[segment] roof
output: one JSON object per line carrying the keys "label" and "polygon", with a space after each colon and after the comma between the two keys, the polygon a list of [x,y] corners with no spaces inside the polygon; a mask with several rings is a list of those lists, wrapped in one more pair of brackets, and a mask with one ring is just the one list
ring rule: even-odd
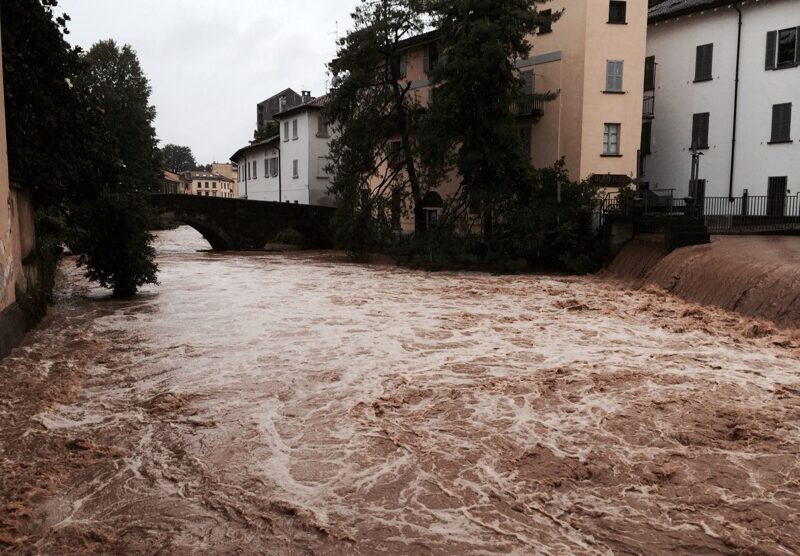
{"label": "roof", "polygon": [[439,39],[440,30],[436,29],[403,40],[398,43],[398,47],[403,48],[408,48],[434,42]]}
{"label": "roof", "polygon": [[233,180],[219,174],[209,172],[195,171],[189,171],[182,174],[184,178],[191,181],[196,180],[212,179],[213,180],[227,182],[233,182]]}
{"label": "roof", "polygon": [[324,110],[328,102],[329,97],[327,94],[311,100],[302,104],[287,109],[275,115],[274,118],[277,120],[282,117],[286,117],[292,114],[306,110]]}
{"label": "roof", "polygon": [[650,8],[648,18],[650,23],[662,21],[706,10],[735,4],[738,0],[665,0],[660,3]]}
{"label": "roof", "polygon": [[178,182],[178,183],[182,181],[180,176],[177,174],[170,171],[164,171],[164,179],[167,181],[174,182]]}
{"label": "roof", "polygon": [[276,148],[280,148],[280,136],[278,135],[259,141],[254,142],[236,151],[229,159],[235,163],[239,156],[248,152],[264,146],[272,146]]}
{"label": "roof", "polygon": [[287,94],[290,93],[298,97],[302,96],[291,88],[288,88],[266,99],[257,104],[262,105]]}

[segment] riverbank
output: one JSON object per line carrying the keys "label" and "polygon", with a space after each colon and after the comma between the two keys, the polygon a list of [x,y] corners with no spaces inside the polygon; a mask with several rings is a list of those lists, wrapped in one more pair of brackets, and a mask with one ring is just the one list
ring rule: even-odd
{"label": "riverbank", "polygon": [[186,229],[159,235],[160,287],[148,287],[138,300],[110,301],[65,261],[57,306],[11,357],[0,363],[0,461],[0,550],[16,553],[73,553],[412,554],[563,553],[578,554],[699,552],[721,554],[797,552],[800,473],[794,461],[800,450],[800,385],[800,337],[726,311],[689,304],[658,289],[631,291],[598,277],[506,276],[452,272],[432,274],[386,265],[365,266],[340,262],[332,253],[248,254],[197,253],[184,247]]}
{"label": "riverbank", "polygon": [[657,287],[688,301],[707,306],[715,306],[747,316],[768,320],[783,328],[800,328],[800,237],[768,236],[715,236],[709,245],[692,246],[668,253],[664,248],[662,238],[642,236],[633,240],[619,255],[604,274],[635,288]]}

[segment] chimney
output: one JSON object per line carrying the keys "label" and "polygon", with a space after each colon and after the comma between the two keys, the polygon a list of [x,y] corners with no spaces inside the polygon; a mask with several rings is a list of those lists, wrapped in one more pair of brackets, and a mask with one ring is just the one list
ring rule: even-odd
{"label": "chimney", "polygon": [[307,103],[311,101],[312,100],[311,93],[310,91],[302,91],[302,101],[303,103]]}
{"label": "chimney", "polygon": [[285,109],[287,99],[285,95],[283,95],[279,97],[279,112],[281,112]]}

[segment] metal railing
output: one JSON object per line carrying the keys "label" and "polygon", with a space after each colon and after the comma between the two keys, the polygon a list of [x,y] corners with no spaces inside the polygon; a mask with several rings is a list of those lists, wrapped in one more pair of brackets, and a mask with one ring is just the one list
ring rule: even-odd
{"label": "metal railing", "polygon": [[677,217],[702,218],[711,233],[718,234],[744,234],[751,233],[800,231],[800,195],[758,196],[745,195],[741,197],[708,197],[701,199],[695,199],[691,197],[675,197],[674,190],[654,190],[652,191],[630,192],[613,197],[609,194],[603,200],[600,207],[600,222],[604,223],[611,217],[618,217],[654,221],[661,219]]}
{"label": "metal railing", "polygon": [[643,99],[643,118],[648,119],[654,118],[655,104],[655,95],[646,95]]}
{"label": "metal railing", "polygon": [[544,100],[533,95],[525,95],[512,102],[510,109],[511,114],[517,117],[522,117],[541,116],[544,112]]}

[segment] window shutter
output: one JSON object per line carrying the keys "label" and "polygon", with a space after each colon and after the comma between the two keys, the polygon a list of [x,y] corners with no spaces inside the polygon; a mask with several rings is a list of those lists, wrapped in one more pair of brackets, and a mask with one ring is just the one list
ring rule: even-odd
{"label": "window shutter", "polygon": [[782,138],[787,141],[791,139],[791,124],[792,106],[791,102],[786,104],[782,105],[781,116],[781,127],[780,129]]}
{"label": "window shutter", "polygon": [[705,78],[712,78],[713,60],[713,44],[709,44],[704,47],[705,54],[704,57],[703,73]]}
{"label": "window shutter", "polygon": [[695,81],[698,81],[702,79],[703,58],[704,52],[702,46],[698,46],[696,50],[696,54]]}
{"label": "window shutter", "polygon": [[800,27],[799,25],[796,29],[796,33],[795,54],[795,62],[796,64],[800,65]]}
{"label": "window shutter", "polygon": [[614,81],[613,72],[614,62],[607,61],[607,71],[605,91],[610,91],[614,90]]}
{"label": "window shutter", "polygon": [[427,46],[424,49],[424,72],[427,74],[431,73],[430,72],[430,48],[431,47]]}
{"label": "window shutter", "polygon": [[767,33],[766,56],[765,70],[773,70],[776,68],[777,40],[778,35],[777,31],[771,31]]}
{"label": "window shutter", "polygon": [[400,65],[399,70],[400,76],[401,78],[405,78],[407,74],[407,55],[404,51],[400,57]]}

